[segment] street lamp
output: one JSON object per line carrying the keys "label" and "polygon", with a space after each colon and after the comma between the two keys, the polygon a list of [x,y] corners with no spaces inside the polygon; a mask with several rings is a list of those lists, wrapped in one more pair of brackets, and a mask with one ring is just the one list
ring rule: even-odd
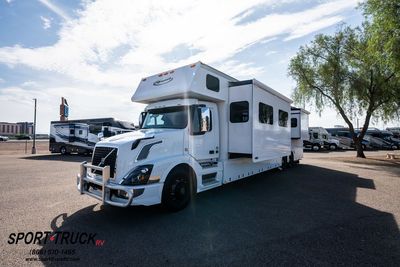
{"label": "street lamp", "polygon": [[36,145],[35,147],[36,139],[36,115],[37,103],[37,99],[35,98],[33,99],[35,104],[34,107],[34,117],[33,134],[33,139],[32,154],[36,154]]}

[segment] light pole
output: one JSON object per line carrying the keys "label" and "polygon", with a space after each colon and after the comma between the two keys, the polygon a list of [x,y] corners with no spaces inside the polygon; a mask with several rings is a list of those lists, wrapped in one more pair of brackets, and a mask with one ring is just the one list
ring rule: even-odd
{"label": "light pole", "polygon": [[36,145],[35,147],[36,139],[36,115],[37,103],[37,99],[35,98],[33,99],[35,104],[34,107],[34,117],[33,134],[33,139],[32,154],[36,154]]}

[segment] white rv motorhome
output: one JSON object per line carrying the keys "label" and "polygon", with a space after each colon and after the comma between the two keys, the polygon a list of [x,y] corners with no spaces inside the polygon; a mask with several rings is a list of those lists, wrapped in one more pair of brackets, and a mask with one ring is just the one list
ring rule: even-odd
{"label": "white rv motorhome", "polygon": [[69,154],[74,152],[82,154],[92,152],[96,143],[104,137],[113,136],[125,132],[129,132],[135,130],[133,123],[117,120],[113,118],[97,118],[95,119],[87,119],[63,121],[52,121],[50,124],[50,128],[49,151],[53,153]]}
{"label": "white rv motorhome", "polygon": [[[336,150],[339,148],[346,148],[345,146],[341,145],[341,144],[338,139],[334,138],[327,132],[325,128],[321,127],[309,127],[310,142],[313,143],[321,143],[324,148],[331,150]],[[313,146],[313,150],[315,150],[314,148]]]}
{"label": "white rv motorhome", "polygon": [[[147,104],[140,120],[140,130],[105,139],[96,144],[91,164],[83,162],[77,180],[77,187],[81,194],[86,194],[100,200],[105,204],[123,207],[134,205],[152,205],[161,203],[170,210],[178,210],[184,208],[189,202],[193,194],[214,188],[252,175],[298,162],[302,156],[302,149],[293,143],[301,143],[308,126],[308,112],[298,112],[294,115],[300,122],[295,131],[291,132],[291,100],[257,80],[239,81],[201,62],[197,63],[142,79],[132,98],[134,102]],[[295,139],[290,138],[297,133]]]}

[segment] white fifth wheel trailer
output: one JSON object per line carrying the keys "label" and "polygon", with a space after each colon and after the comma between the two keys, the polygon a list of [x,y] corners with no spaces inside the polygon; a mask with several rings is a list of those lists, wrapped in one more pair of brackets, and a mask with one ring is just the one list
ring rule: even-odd
{"label": "white fifth wheel trailer", "polygon": [[[299,146],[292,147],[291,130],[291,100],[273,89],[256,80],[240,81],[200,62],[142,79],[132,98],[134,102],[147,104],[140,120],[140,130],[105,139],[96,144],[91,164],[83,162],[77,180],[77,187],[81,194],[86,194],[100,200],[105,204],[123,207],[134,205],[152,205],[161,203],[170,210],[178,210],[184,208],[189,202],[193,194],[208,190],[252,175],[300,161],[302,154]],[[302,112],[297,118],[301,121],[298,129],[302,133],[308,129],[308,112]],[[303,133],[296,140],[302,145]]]}

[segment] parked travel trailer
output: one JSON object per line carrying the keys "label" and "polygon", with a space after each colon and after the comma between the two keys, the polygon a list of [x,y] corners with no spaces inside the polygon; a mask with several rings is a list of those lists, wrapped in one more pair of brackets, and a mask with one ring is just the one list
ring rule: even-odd
{"label": "parked travel trailer", "polygon": [[[134,205],[152,205],[161,203],[170,210],[178,210],[184,208],[189,202],[194,193],[201,192],[272,169],[289,166],[299,161],[303,155],[297,147],[293,147],[291,124],[291,100],[283,95],[255,79],[240,81],[205,64],[198,62],[193,64],[142,79],[132,98],[133,102],[147,104],[140,118],[140,130],[105,139],[96,144],[91,165],[83,161],[77,180],[77,187],[81,194],[86,194],[99,200],[106,204],[123,207]],[[308,131],[308,113],[304,111],[295,117],[301,122],[297,127],[297,140],[301,144],[304,133]]]}
{"label": "parked travel trailer", "polygon": [[95,145],[102,137],[106,137],[113,136],[120,133],[133,131],[135,129],[133,123],[116,120],[112,118],[99,118],[97,119],[87,119],[63,121],[51,121],[50,126],[49,151],[53,153],[69,154],[74,152],[83,154],[92,152]]}

